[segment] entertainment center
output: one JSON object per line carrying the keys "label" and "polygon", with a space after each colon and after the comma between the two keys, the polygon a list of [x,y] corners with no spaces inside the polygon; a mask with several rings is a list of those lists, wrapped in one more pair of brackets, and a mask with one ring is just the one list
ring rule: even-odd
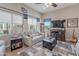
{"label": "entertainment center", "polygon": [[65,29],[64,24],[65,20],[54,20],[52,21],[51,22],[51,28],[52,26],[51,30],[50,30],[53,37],[56,37],[57,40],[65,41]]}

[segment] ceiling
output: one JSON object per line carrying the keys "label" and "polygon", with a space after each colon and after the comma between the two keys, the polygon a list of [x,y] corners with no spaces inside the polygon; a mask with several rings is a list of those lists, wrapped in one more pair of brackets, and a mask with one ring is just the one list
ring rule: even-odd
{"label": "ceiling", "polygon": [[40,4],[30,3],[25,3],[25,5],[41,13],[45,13],[57,10],[63,8],[74,5],[78,4],[76,3],[55,3],[59,6],[55,7],[51,6],[47,8],[46,8],[44,4]]}

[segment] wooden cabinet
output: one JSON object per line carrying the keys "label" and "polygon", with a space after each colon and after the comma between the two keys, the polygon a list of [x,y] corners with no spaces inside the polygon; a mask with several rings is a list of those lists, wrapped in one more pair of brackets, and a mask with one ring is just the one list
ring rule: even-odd
{"label": "wooden cabinet", "polygon": [[52,25],[51,24],[52,27],[51,32],[52,36],[56,37],[57,40],[65,41],[65,29],[64,24],[65,20],[55,20],[51,21]]}
{"label": "wooden cabinet", "polygon": [[58,31],[59,35],[58,33],[59,37],[58,35],[57,40],[65,41],[65,31],[63,30]]}
{"label": "wooden cabinet", "polygon": [[22,39],[23,38],[12,38],[11,43],[11,51],[12,51],[16,49],[21,48],[23,46]]}

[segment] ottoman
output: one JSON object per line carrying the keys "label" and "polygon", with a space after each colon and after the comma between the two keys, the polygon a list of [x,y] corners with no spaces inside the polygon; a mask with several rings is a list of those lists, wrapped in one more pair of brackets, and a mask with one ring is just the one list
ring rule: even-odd
{"label": "ottoman", "polygon": [[52,51],[53,47],[54,48],[57,43],[56,39],[54,38],[49,39],[51,38],[45,38],[43,41],[43,47],[48,49]]}

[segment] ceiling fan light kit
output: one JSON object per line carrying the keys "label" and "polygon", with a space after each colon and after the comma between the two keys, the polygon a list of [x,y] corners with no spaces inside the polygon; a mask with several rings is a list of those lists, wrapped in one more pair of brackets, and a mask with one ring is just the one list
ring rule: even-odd
{"label": "ceiling fan light kit", "polygon": [[40,4],[41,5],[42,4],[46,7],[51,7],[49,6],[57,7],[57,4],[55,3],[37,3],[35,4]]}
{"label": "ceiling fan light kit", "polygon": [[52,3],[44,3],[45,6],[48,7],[52,5]]}
{"label": "ceiling fan light kit", "polygon": [[45,3],[43,4],[47,7],[54,6],[52,7],[57,7],[57,4],[53,3]]}

